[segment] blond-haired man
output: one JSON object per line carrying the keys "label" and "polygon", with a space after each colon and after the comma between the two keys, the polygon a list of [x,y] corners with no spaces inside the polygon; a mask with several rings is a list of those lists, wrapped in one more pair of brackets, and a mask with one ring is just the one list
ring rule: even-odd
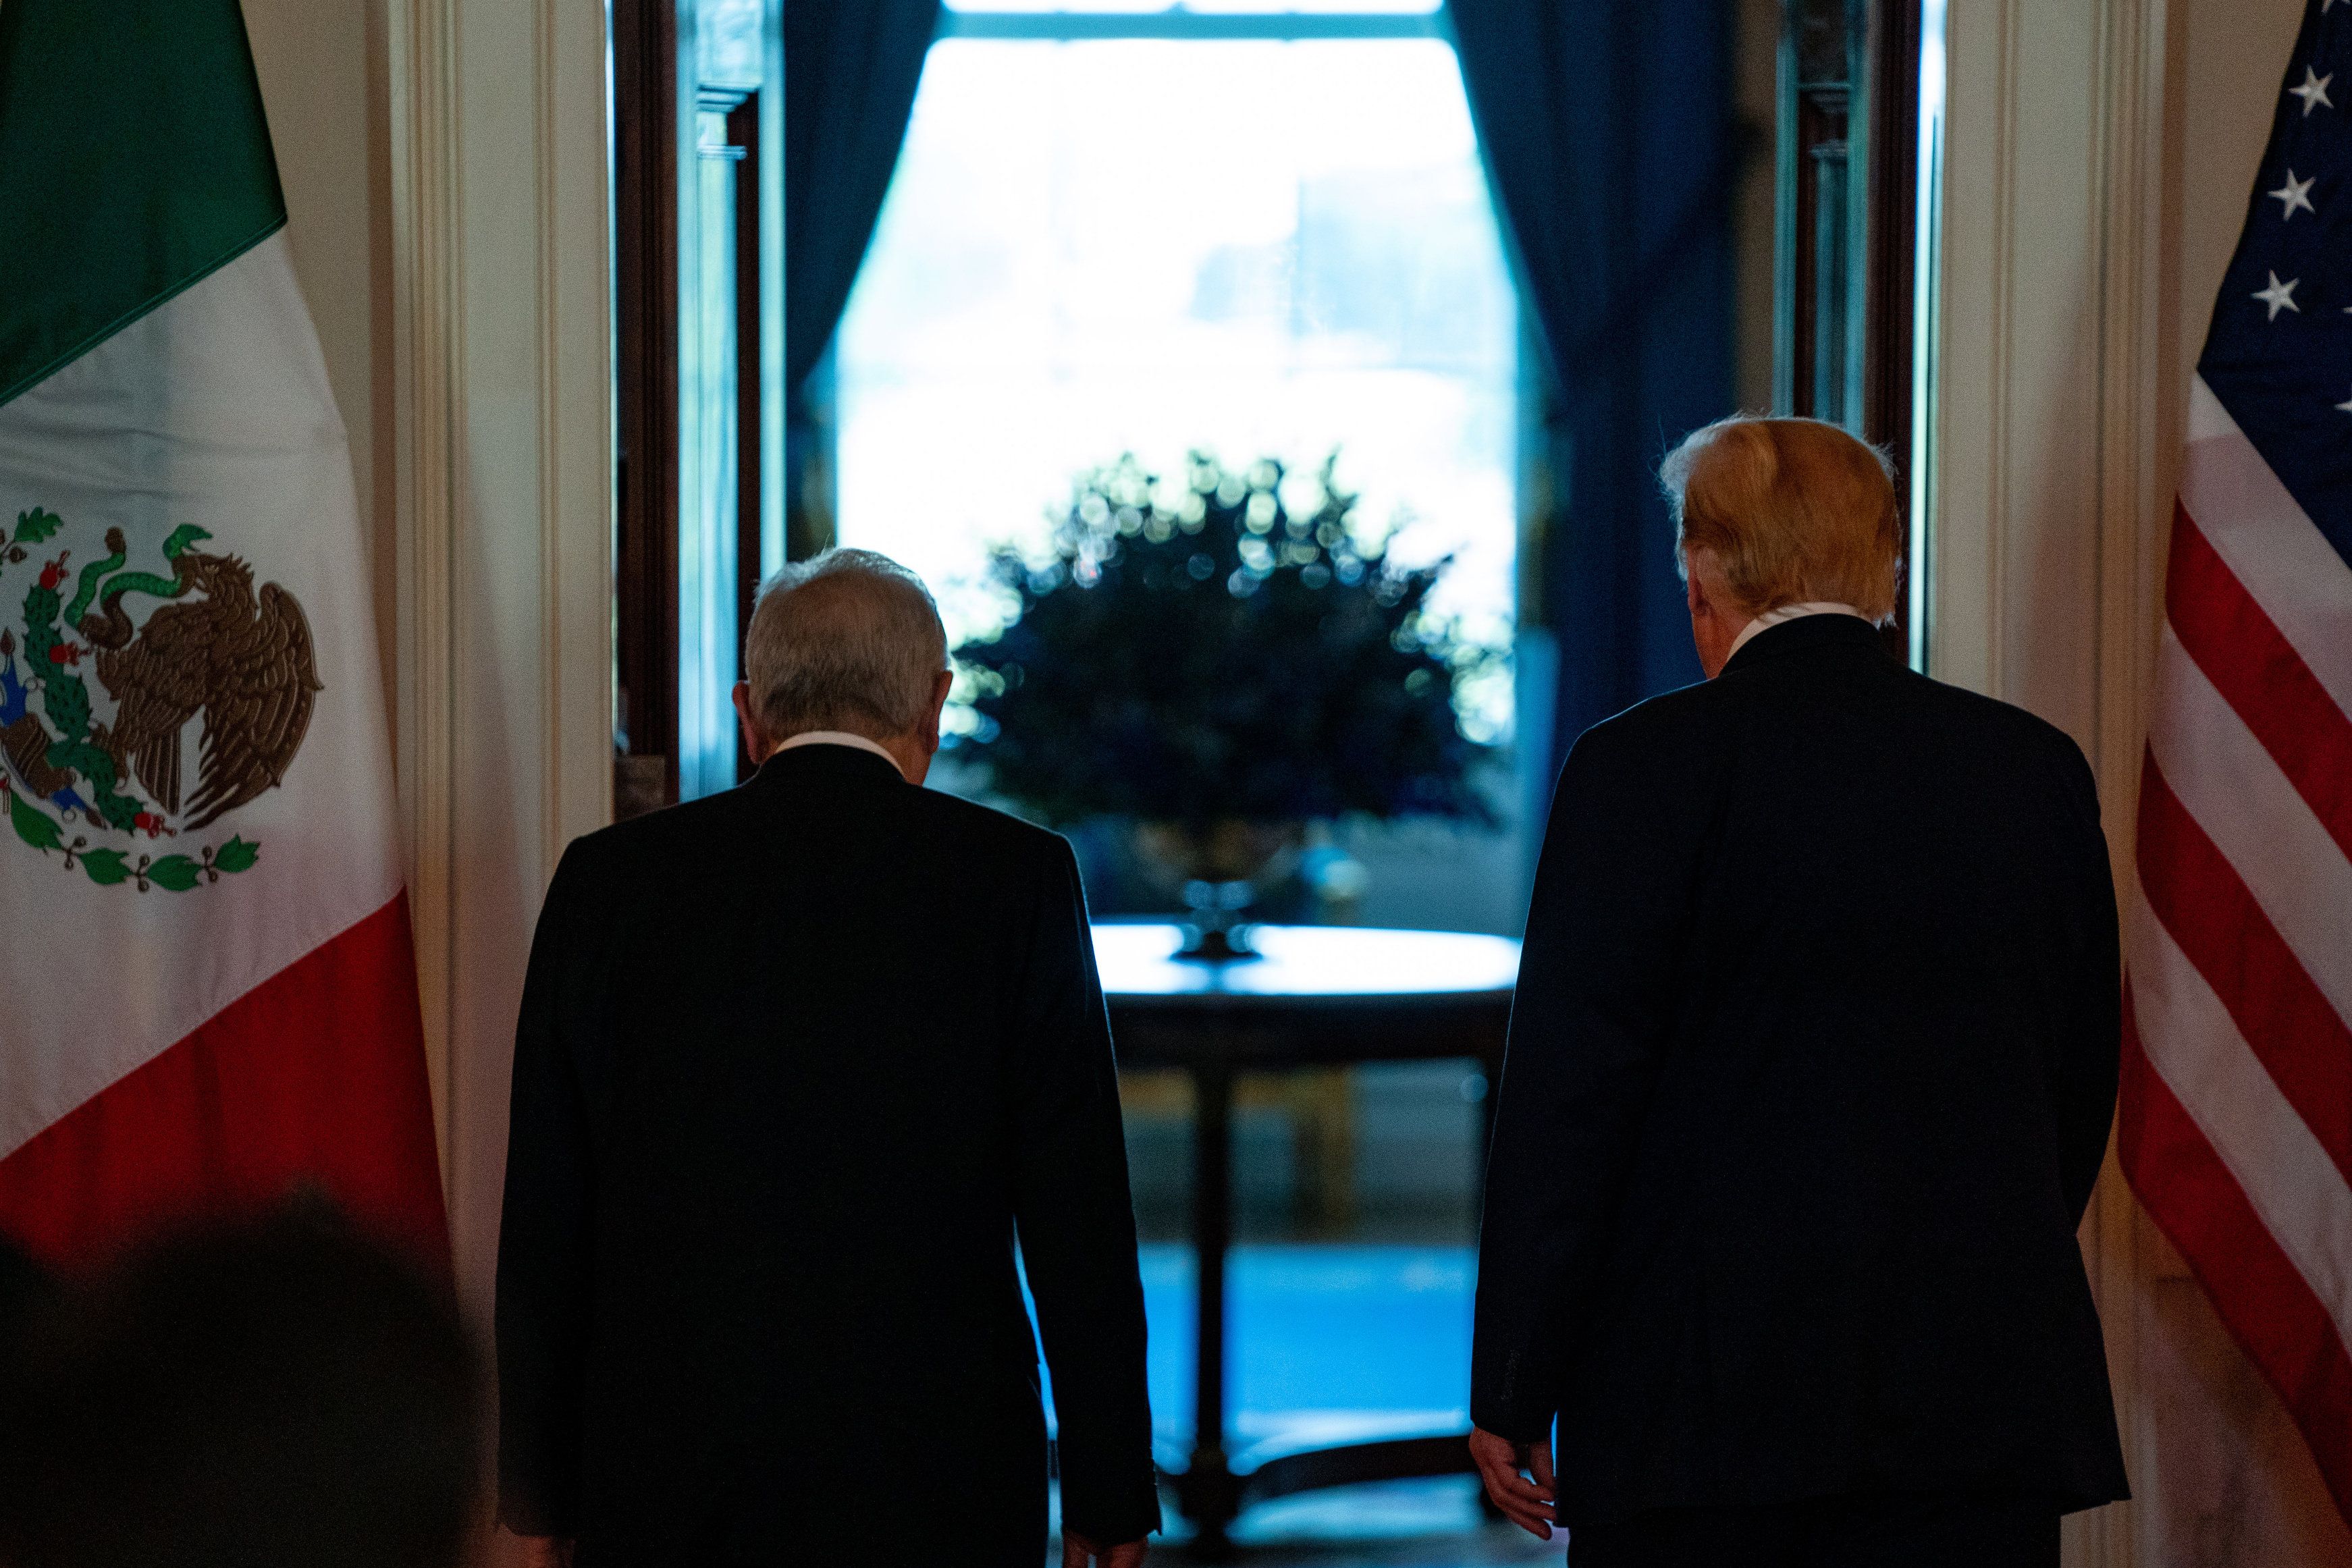
{"label": "blond-haired man", "polygon": [[1586,732],[1562,769],[1538,871],[1497,1114],[1481,1253],[1473,1392],[1474,1452],[1496,1502],[1538,1535],[1565,1524],[1571,1568],[2055,1567],[2060,1514],[2126,1495],[2100,1333],[2074,1233],[2097,1174],[2113,1109],[2120,1026],[2116,913],[2091,771],[2071,739],[2021,710],[1923,678],[1885,653],[1878,628],[1895,611],[1903,534],[1888,469],[1868,446],[1819,422],[1734,418],[1695,433],[1661,471],[1678,522],[1694,639],[1709,682],[1649,701]]}

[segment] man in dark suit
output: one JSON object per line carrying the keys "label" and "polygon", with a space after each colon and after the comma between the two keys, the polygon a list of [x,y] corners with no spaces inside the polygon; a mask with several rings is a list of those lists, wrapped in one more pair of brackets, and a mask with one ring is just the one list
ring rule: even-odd
{"label": "man in dark suit", "polygon": [[1538,1535],[1565,1523],[1572,1568],[2055,1567],[2060,1514],[2126,1495],[2098,1323],[2074,1234],[2101,1165],[2116,1088],[2120,993],[2116,911],[2092,773],[2070,738],[2023,711],[1918,676],[1885,653],[1874,624],[1893,613],[1901,537],[1894,491],[1877,455],[1832,425],[1737,419],[1700,431],[1667,461],[1705,683],[1645,703],[1582,735],[1559,778],[1531,906],[1489,1169],[1476,1308],[1472,1448],[1495,1501]]}
{"label": "man in dark suit", "polygon": [[835,551],[771,583],[753,614],[737,704],[758,775],[744,787],[587,835],[564,854],[541,916],[519,1028],[497,1305],[503,1519],[543,1561],[599,1564],[945,1563],[1036,1567],[1045,1552],[1048,1452],[1032,1329],[1014,1259],[1017,1237],[1053,1379],[1066,1563],[1137,1564],[1158,1518],[1145,1384],[1145,1326],[1111,1045],[1074,856],[1059,836],[922,788],[949,686],[944,634],[929,594],[912,574],[871,552]]}

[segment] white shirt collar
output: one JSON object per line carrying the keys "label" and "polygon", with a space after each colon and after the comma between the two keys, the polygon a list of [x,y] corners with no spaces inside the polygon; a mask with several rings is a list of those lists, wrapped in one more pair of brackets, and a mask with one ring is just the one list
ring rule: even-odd
{"label": "white shirt collar", "polygon": [[1829,601],[1804,601],[1782,605],[1761,614],[1752,620],[1738,633],[1727,657],[1737,654],[1740,648],[1759,632],[1772,626],[1807,616],[1827,613],[1844,614],[1867,621],[1858,609],[1847,604]]}
{"label": "white shirt collar", "polygon": [[897,760],[884,747],[867,737],[848,732],[821,730],[800,733],[783,741],[775,748],[776,752],[814,745],[829,745],[843,746],[865,750],[883,758],[904,777]]}

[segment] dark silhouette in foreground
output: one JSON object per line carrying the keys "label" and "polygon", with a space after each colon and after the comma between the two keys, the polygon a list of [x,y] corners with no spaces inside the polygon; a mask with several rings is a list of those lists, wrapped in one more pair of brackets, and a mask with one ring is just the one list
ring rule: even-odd
{"label": "dark silhouette in foreground", "polygon": [[22,1269],[0,1269],[0,1334],[14,1330],[0,1388],[0,1559],[17,1568],[230,1568],[332,1563],[338,1568],[445,1568],[464,1560],[476,1519],[479,1455],[475,1361],[445,1287],[352,1232],[330,1211],[304,1209],[184,1230],[141,1248],[97,1279],[52,1288]]}

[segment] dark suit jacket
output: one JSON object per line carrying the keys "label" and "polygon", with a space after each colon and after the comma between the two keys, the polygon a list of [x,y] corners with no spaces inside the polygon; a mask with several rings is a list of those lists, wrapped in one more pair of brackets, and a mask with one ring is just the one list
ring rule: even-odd
{"label": "dark suit jacket", "polygon": [[2116,915],[2092,774],[2071,739],[2024,711],[1909,673],[1856,618],[1824,613],[1762,631],[1710,683],[1665,695],[1595,727],[1580,738],[1559,779],[1533,896],[1489,1167],[1476,1311],[1473,1419],[1500,1436],[1538,1440],[1558,1418],[1562,1518],[1571,1525],[1652,1508],[1757,1503],[1874,1490],[2022,1488],[2074,1509],[2126,1495],[2101,1340],[2075,1233],[2102,1161],[2117,1086],[2119,985]]}
{"label": "dark suit jacket", "polygon": [[538,927],[518,1035],[497,1298],[502,1513],[520,1531],[578,1535],[584,1563],[892,1560],[915,1531],[953,1541],[962,1562],[1040,1561],[1047,1465],[1035,1347],[1014,1261],[1017,1235],[1053,1376],[1065,1517],[1072,1528],[1119,1542],[1156,1529],[1142,1303],[1114,1064],[1076,867],[1066,841],[998,812],[906,784],[885,758],[822,744],[778,753],[748,786],[584,836],[562,857]]}

